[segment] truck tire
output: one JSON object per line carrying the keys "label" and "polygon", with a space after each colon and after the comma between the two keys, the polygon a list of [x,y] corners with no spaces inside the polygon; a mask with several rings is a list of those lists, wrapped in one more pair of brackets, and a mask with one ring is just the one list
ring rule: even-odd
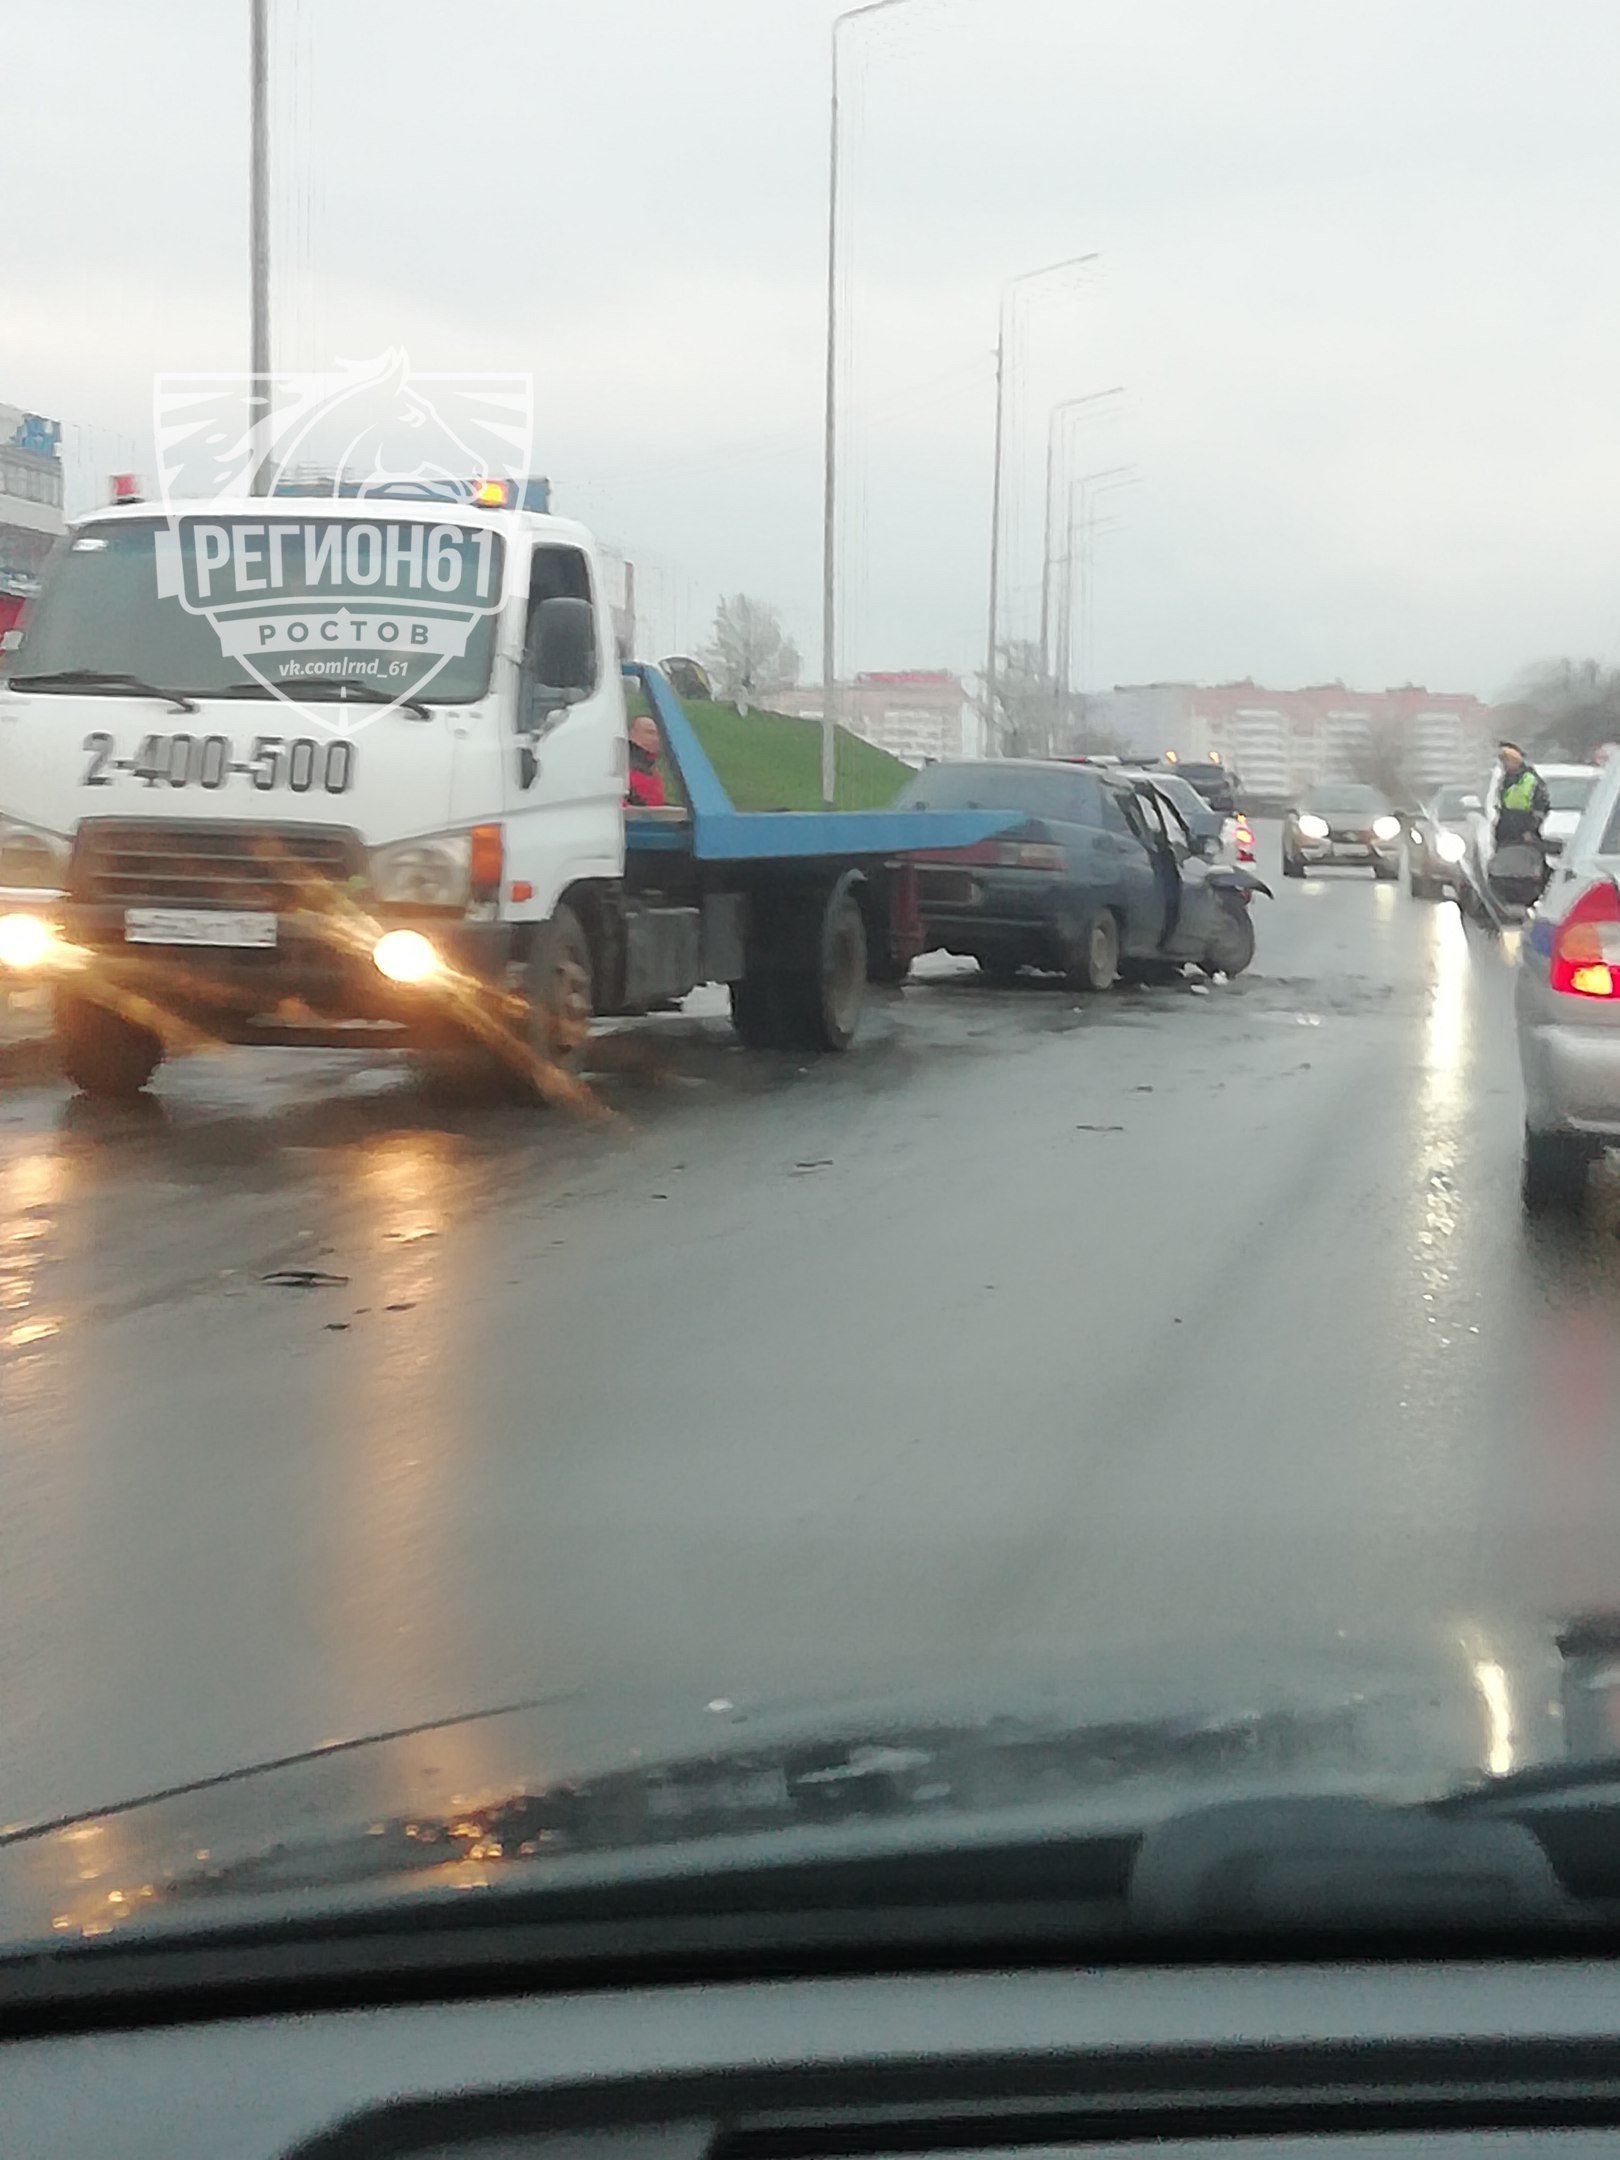
{"label": "truck tire", "polygon": [[1397,880],[1399,876],[1399,862],[1386,862],[1374,859],[1373,870],[1375,881],[1388,882]]}
{"label": "truck tire", "polygon": [[90,999],[60,990],[55,998],[54,1031],[63,1072],[83,1094],[102,1100],[130,1100],[141,1092],[165,1057],[161,1036]]}
{"label": "truck tire", "polygon": [[1302,859],[1291,855],[1285,851],[1282,857],[1282,874],[1285,878],[1296,879],[1303,878],[1306,873]]}
{"label": "truck tire", "polygon": [[1089,919],[1076,942],[1065,974],[1070,987],[1098,994],[1112,988],[1118,977],[1120,962],[1120,942],[1117,920],[1108,910],[1101,910]]}
{"label": "truck tire", "polygon": [[850,1046],[859,1025],[868,973],[868,958],[865,922],[848,874],[833,887],[814,926],[809,964],[783,973],[778,980],[784,1039],[790,1047],[841,1053]]}
{"label": "truck tire", "polygon": [[1521,1193],[1524,1210],[1531,1215],[1573,1215],[1579,1211],[1585,1196],[1588,1168],[1594,1151],[1583,1136],[1561,1132],[1537,1132],[1526,1125],[1523,1142]]}
{"label": "truck tire", "polygon": [[589,940],[577,914],[565,903],[559,904],[550,919],[537,927],[524,976],[526,1050],[536,1061],[572,1074],[582,1064],[594,1013],[594,964]]}

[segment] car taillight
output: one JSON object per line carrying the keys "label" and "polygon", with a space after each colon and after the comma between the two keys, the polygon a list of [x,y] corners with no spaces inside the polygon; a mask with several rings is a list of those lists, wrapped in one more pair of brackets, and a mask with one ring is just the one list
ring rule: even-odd
{"label": "car taillight", "polygon": [[1050,871],[1062,871],[1065,867],[1065,854],[1061,846],[1038,843],[1001,843],[998,848],[997,859],[1001,866]]}
{"label": "car taillight", "polygon": [[1556,928],[1552,946],[1550,980],[1553,991],[1595,999],[1620,998],[1620,890],[1606,879],[1593,884],[1582,894]]}

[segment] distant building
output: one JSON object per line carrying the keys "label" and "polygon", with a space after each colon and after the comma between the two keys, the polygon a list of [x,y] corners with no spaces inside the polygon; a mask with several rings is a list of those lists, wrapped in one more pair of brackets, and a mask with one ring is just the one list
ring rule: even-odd
{"label": "distant building", "polygon": [[1161,754],[1172,749],[1183,758],[1217,757],[1232,769],[1245,793],[1257,799],[1285,800],[1320,781],[1361,776],[1379,759],[1396,764],[1418,794],[1443,783],[1477,780],[1489,769],[1494,739],[1492,708],[1470,693],[1432,692],[1418,685],[1363,692],[1335,683],[1279,692],[1246,681],[1216,686],[1169,683],[1119,687],[1088,699],[1088,721],[1118,737],[1133,751]]}
{"label": "distant building", "polygon": [[[855,734],[914,766],[964,755],[966,744],[967,695],[960,677],[945,671],[864,672],[838,687],[838,713],[841,724]],[[825,701],[820,686],[773,694],[768,701],[774,709],[807,718],[821,718]]]}
{"label": "distant building", "polygon": [[39,577],[54,541],[64,530],[63,468],[60,456],[60,423],[0,403],[0,633],[15,625],[25,601],[37,588]]}

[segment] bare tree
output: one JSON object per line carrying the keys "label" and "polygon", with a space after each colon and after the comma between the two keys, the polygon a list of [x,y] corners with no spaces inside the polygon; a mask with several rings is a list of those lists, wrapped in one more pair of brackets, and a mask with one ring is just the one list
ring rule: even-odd
{"label": "bare tree", "polygon": [[1541,757],[1589,761],[1600,746],[1620,740],[1620,671],[1595,659],[1546,661],[1526,671],[1500,710],[1503,734],[1518,738],[1526,749]]}
{"label": "bare tree", "polygon": [[709,648],[704,656],[720,695],[736,702],[745,712],[758,696],[793,686],[798,680],[801,663],[796,646],[784,632],[777,611],[767,603],[744,593],[721,598],[716,610]]}
{"label": "bare tree", "polygon": [[1079,692],[1064,693],[1044,671],[1037,643],[1014,639],[1001,649],[997,675],[998,729],[991,743],[1007,756],[1048,757],[1079,753],[1120,754],[1124,746],[1116,735],[1092,717],[1089,700]]}

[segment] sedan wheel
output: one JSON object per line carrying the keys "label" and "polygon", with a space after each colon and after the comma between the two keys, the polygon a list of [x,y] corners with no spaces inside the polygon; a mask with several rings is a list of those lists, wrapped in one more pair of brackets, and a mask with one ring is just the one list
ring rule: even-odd
{"label": "sedan wheel", "polygon": [[1113,914],[1103,910],[1090,920],[1077,943],[1075,954],[1066,973],[1071,987],[1092,992],[1103,992],[1112,987],[1118,978],[1120,955],[1118,926]]}

